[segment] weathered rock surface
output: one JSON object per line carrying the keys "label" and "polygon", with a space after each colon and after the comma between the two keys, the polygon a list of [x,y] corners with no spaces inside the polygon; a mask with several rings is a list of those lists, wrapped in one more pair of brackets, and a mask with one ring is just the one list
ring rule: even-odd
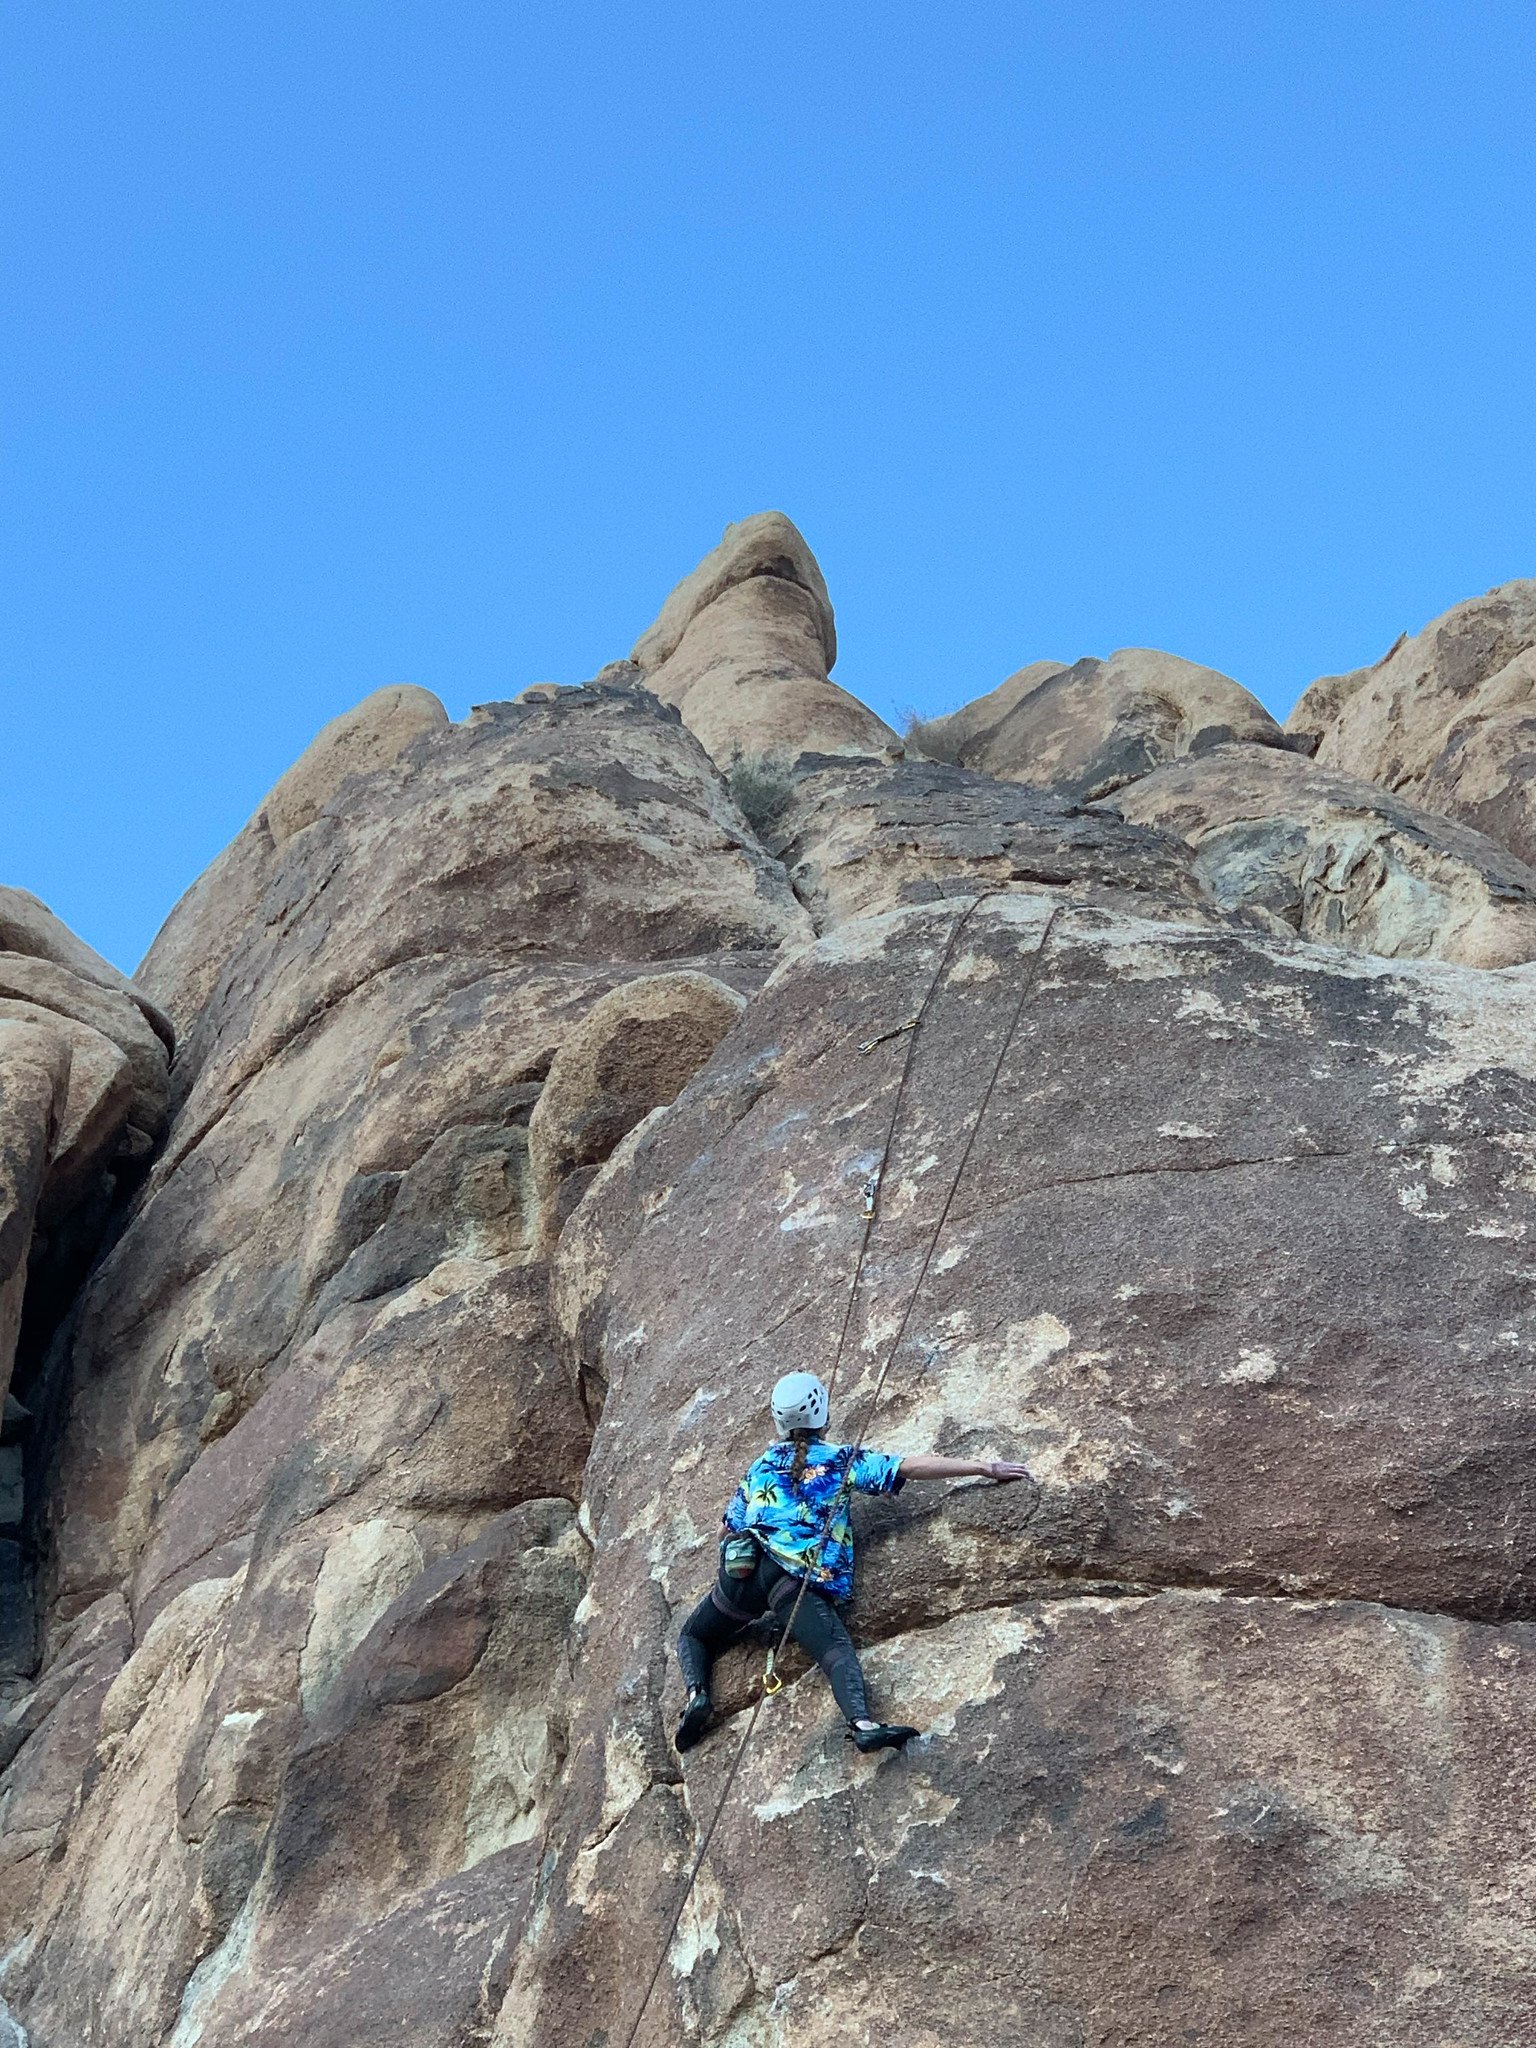
{"label": "weathered rock surface", "polygon": [[[1533,878],[1475,834],[1281,748],[1235,686],[1165,658],[1009,680],[955,746],[1030,740],[1038,773],[889,758],[880,722],[837,724],[830,606],[803,541],[771,516],[748,523],[676,593],[633,663],[447,724],[425,693],[384,692],[324,734],[172,916],[144,971],[182,1031],[167,1129],[152,1117],[163,1025],[23,898],[1,966],[0,1150],[0,1310],[18,1321],[39,1647],[0,1676],[0,1997],[35,2048],[341,2048],[398,2038],[430,2048],[623,2048],[744,1728],[755,1659],[724,1660],[718,1732],[678,1760],[673,1632],[711,1574],[719,1508],[765,1434],[765,1390],[789,1366],[830,1369],[851,1306],[836,1418],[855,1431],[910,1302],[871,1435],[893,1449],[1026,1458],[1034,1486],[919,1486],[860,1508],[859,1637],[878,1703],[922,1725],[906,1755],[859,1758],[796,1658],[746,1757],[638,2036],[647,2048],[832,2048],[863,2041],[1136,2047],[1514,2048],[1532,2005],[1536,1448],[1536,966],[1523,961]],[[68,1288],[27,1255],[99,1039],[124,1119],[88,1196],[42,1234],[78,1254]],[[757,760],[752,829],[721,771]]]}
{"label": "weathered rock surface", "polygon": [[[110,1197],[117,1177],[130,1177],[163,1130],[168,1104],[170,1025],[150,1000],[139,1001],[126,978],[71,933],[39,900],[20,890],[0,889],[0,1397],[9,1385],[20,1332],[28,1271],[48,1262],[50,1232],[59,1238],[66,1270],[95,1233],[95,1214]],[[0,1449],[0,1497],[19,1486],[20,1452]],[[12,1510],[0,1506],[0,1541],[14,1533]]]}
{"label": "weathered rock surface", "polygon": [[1536,773],[1536,579],[1508,583],[1445,613],[1411,638],[1404,636],[1375,666],[1320,680],[1303,695],[1287,722],[1289,730],[1314,749],[1318,761],[1379,783],[1430,810],[1452,816],[1494,838],[1526,862],[1536,862],[1536,800],[1530,793]]}
{"label": "weathered rock surface", "polygon": [[416,739],[444,730],[449,720],[439,700],[429,692],[411,685],[394,685],[376,692],[326,726],[275,786],[245,828],[179,901],[138,971],[137,981],[163,1003],[179,1029],[185,1029],[205,1006],[238,939],[256,915],[281,850],[302,828],[315,822],[352,778],[370,776],[391,767]]}
{"label": "weathered rock surface", "polygon": [[[1257,936],[1153,924],[1075,906],[1064,910],[882,1407],[882,1443],[1028,1458],[1041,1491],[910,1492],[869,1520],[857,1633],[880,1644],[878,1700],[935,1730],[922,1750],[875,1770],[845,1750],[816,1681],[766,1739],[643,2039],[867,2039],[868,2002],[934,2030],[964,1984],[1010,1987],[1000,2011],[1064,2038],[1177,2040],[1195,2020],[1230,2039],[1290,2041],[1333,2013],[1370,2041],[1406,2001],[1426,1921],[1399,1918],[1400,1873],[1438,1825],[1412,1807],[1399,1718],[1436,1720],[1439,1677],[1401,1684],[1432,1641],[1469,1663],[1466,1712],[1494,1649],[1513,1671],[1530,1653],[1529,1630],[1491,1627],[1530,1614],[1536,1508],[1526,1476],[1536,1405],[1525,1244],[1535,1216],[1526,1165],[1536,981],[1438,966],[1391,967]],[[679,1871],[710,1811],[732,1740],[724,1733],[677,1772],[665,1736],[679,1698],[668,1636],[707,1573],[719,1501],[759,1443],[761,1391],[789,1366],[830,1363],[902,1044],[860,1048],[916,1007],[958,906],[858,921],[779,970],[710,1068],[586,1200],[607,1207],[605,1313],[586,1320],[606,1401],[584,1485],[597,1550],[572,1675],[573,1742],[604,1766],[567,1779],[551,1838],[559,1852],[498,2038],[551,2043],[623,2036],[675,1895],[652,1874]],[[867,1399],[1054,899],[1009,895],[979,908],[916,1055],[840,1397],[847,1414]],[[1482,1862],[1432,1889],[1437,2010],[1512,2011],[1531,1988],[1515,1910],[1482,1923]],[[1502,1706],[1457,1762],[1489,1786],[1490,1869],[1519,1867],[1529,1821],[1495,1792],[1505,1741],[1529,1741],[1512,1676]],[[1232,1907],[1233,1970],[1186,1982],[1168,2017],[1152,1988],[1194,1928],[1225,1912],[1237,1868],[1252,1868],[1253,1919]],[[1341,1912],[1362,1941],[1384,1922],[1389,1991],[1371,1995],[1348,1964]],[[1117,1926],[1149,1929],[1130,1974],[1107,1984]],[[1020,1951],[1018,1915],[1045,1901],[1046,1957]],[[1298,1752],[1286,1673],[1319,1720]],[[1224,1692],[1224,1658],[1248,1642],[1252,1676]],[[1060,1925],[1059,1900],[1086,1885],[1082,1918]],[[1180,1906],[1171,1929],[1158,1899],[1164,1871]]]}
{"label": "weathered rock surface", "polygon": [[529,1121],[530,1158],[541,1207],[541,1228],[551,1244],[559,1238],[560,1226],[599,1167],[634,1126],[654,1109],[671,1103],[746,1009],[746,999],[728,985],[702,973],[686,971],[625,982],[597,1001],[556,1054]]}
{"label": "weathered rock surface", "polygon": [[169,1019],[146,991],[83,942],[36,897],[24,890],[0,885],[0,957],[12,955],[49,963],[84,981],[129,999],[143,1012],[169,1051],[173,1048],[173,1029]]}
{"label": "weathered rock surface", "polygon": [[0,1396],[8,1386],[20,1326],[29,1254],[48,1165],[62,1118],[69,1080],[69,1050],[59,1035],[30,1023],[0,1018]]}
{"label": "weathered rock surface", "polygon": [[1256,915],[1273,929],[1389,957],[1434,957],[1480,967],[1500,967],[1536,958],[1536,873],[1494,841],[1363,781],[1278,749],[1228,744],[1196,759],[1168,765],[1122,788],[1104,802],[1118,817],[1174,835],[1192,850],[1194,875],[1220,908]]}
{"label": "weathered rock surface", "polygon": [[1063,667],[1041,663],[1019,672],[998,690],[914,736],[926,752],[928,738],[943,756],[993,777],[1028,782],[1080,803],[1101,798],[1166,762],[1200,754],[1229,740],[1284,748],[1287,735],[1244,688],[1219,672],[1153,649],[1133,649]]}
{"label": "weathered rock surface", "polygon": [[1156,832],[1136,829],[1030,786],[1006,783],[946,764],[915,760],[894,763],[802,756],[762,834],[822,930],[885,910],[983,890],[1052,887],[1081,901],[1096,900],[1197,915],[1201,896],[1181,847]]}
{"label": "weathered rock surface", "polygon": [[1053,675],[1064,672],[1071,664],[1047,660],[1029,664],[1009,676],[997,688],[945,715],[915,724],[910,736],[909,747],[926,760],[957,762],[962,748],[982,741],[1020,700]]}
{"label": "weathered rock surface", "polygon": [[397,685],[380,690],[328,724],[269,793],[262,807],[275,849],[281,849],[299,831],[316,820],[352,776],[369,775],[392,765],[418,736],[442,731],[450,723],[440,702],[432,693],[413,685]]}
{"label": "weathered rock surface", "polygon": [[[811,922],[735,810],[703,747],[656,699],[631,687],[577,689],[423,728],[381,767],[353,766],[272,851],[259,895],[224,896],[216,973],[178,985],[208,992],[188,1021],[167,1140],[48,1354],[40,1389],[54,1415],[40,1516],[45,1661],[13,1709],[18,1746],[0,1797],[0,1943],[15,1951],[4,1983],[37,2040],[345,2040],[359,2010],[410,2014],[421,2038],[452,2043],[489,2018],[562,1749],[562,1660],[589,1550],[573,1523],[592,1420],[552,1316],[541,1204],[557,1219],[637,1118],[675,1095],[737,1017],[782,947],[808,939]],[[336,1955],[374,2002],[360,2006],[339,1988]]]}
{"label": "weathered rock surface", "polygon": [[631,654],[651,692],[678,709],[717,763],[728,766],[734,756],[810,752],[876,754],[900,751],[896,735],[885,723],[828,678],[837,653],[832,608],[820,570],[798,530],[780,513],[761,513],[728,528],[720,545],[676,589]]}

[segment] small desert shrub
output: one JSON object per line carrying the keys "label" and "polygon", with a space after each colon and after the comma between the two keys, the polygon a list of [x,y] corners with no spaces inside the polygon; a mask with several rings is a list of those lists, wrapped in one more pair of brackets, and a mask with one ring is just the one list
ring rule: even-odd
{"label": "small desert shrub", "polygon": [[943,720],[923,720],[911,712],[903,722],[903,740],[909,755],[932,761],[954,761],[954,743],[945,732]]}
{"label": "small desert shrub", "polygon": [[788,753],[779,747],[748,756],[738,747],[733,754],[726,778],[731,797],[747,821],[759,835],[771,832],[783,817],[794,790],[793,766]]}

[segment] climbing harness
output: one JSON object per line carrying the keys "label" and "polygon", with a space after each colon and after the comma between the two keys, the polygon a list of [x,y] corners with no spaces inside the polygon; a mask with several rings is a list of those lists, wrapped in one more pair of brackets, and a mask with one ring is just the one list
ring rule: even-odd
{"label": "climbing harness", "polygon": [[[767,1652],[762,1685],[687,1877],[624,2047],[634,2048],[645,2014],[755,1732],[764,1704],[783,1689],[775,1664],[789,1640],[816,1563],[851,1484],[852,1473],[879,1404],[890,1369],[904,1339],[1023,1013],[1035,989],[1045,951],[1063,909],[1058,903],[1048,915],[942,1205],[917,1276],[886,1354],[846,1463],[844,1479],[830,1503],[806,1574],[800,1577],[797,1592],[778,1638]],[[826,1385],[828,1403],[836,1389],[878,1210],[881,1181],[899,1123],[920,1030],[957,950],[961,936],[980,905],[1002,891],[988,891],[973,898],[954,924],[937,967],[915,1015],[905,1023],[859,1044],[860,1054],[908,1033],[903,1063],[880,1156],[881,1164],[865,1184],[864,1223],[832,1366]]]}

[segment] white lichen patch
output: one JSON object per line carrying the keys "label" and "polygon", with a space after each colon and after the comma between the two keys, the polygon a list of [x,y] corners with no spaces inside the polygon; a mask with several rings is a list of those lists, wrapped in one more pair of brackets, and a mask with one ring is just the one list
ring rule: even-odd
{"label": "white lichen patch", "polygon": [[1201,1126],[1179,1122],[1170,1122],[1157,1126],[1157,1135],[1181,1141],[1212,1140],[1217,1134]]}
{"label": "white lichen patch", "polygon": [[542,1817],[535,1796],[550,1759],[549,1729],[546,1715],[535,1707],[516,1711],[502,1710],[485,1713],[477,1723],[465,1815],[464,1861],[467,1866],[489,1855],[533,1838],[539,1831]]}
{"label": "white lichen patch", "polygon": [[704,1868],[699,1874],[688,1896],[669,1955],[670,1966],[675,1977],[689,1978],[703,1957],[720,1952],[719,1919],[724,1900],[717,1881],[710,1870]]}
{"label": "white lichen patch", "polygon": [[1279,1367],[1273,1354],[1265,1349],[1240,1349],[1237,1362],[1221,1373],[1220,1380],[1227,1385],[1260,1384],[1271,1382],[1278,1376]]}
{"label": "white lichen patch", "polygon": [[823,1209],[821,1194],[817,1193],[782,1218],[779,1224],[780,1231],[788,1233],[828,1227],[835,1221],[834,1217]]}
{"label": "white lichen patch", "polygon": [[1209,935],[1173,926],[1159,928],[1143,920],[1115,917],[1097,931],[1089,943],[1101,950],[1111,971],[1121,980],[1149,982],[1188,978],[1211,972],[1217,960],[1209,945]]}
{"label": "white lichen patch", "polygon": [[764,1798],[754,1803],[752,1810],[756,1819],[765,1824],[799,1811],[804,1807],[842,1792],[849,1783],[848,1761],[840,1752],[832,1758],[818,1751],[806,1760]]}
{"label": "white lichen patch", "polygon": [[901,1312],[899,1308],[891,1308],[871,1314],[859,1347],[864,1354],[871,1356],[881,1355],[894,1338],[901,1325]]}
{"label": "white lichen patch", "polygon": [[651,1579],[664,1581],[670,1567],[699,1549],[706,1540],[688,1509],[676,1501],[670,1489],[664,1489],[648,1497],[640,1512],[621,1531],[620,1541],[641,1543]]}
{"label": "white lichen patch", "polygon": [[900,1697],[904,1711],[926,1732],[913,1747],[920,1755],[923,1744],[953,1736],[959,1712],[998,1697],[1007,1682],[999,1667],[1043,1639],[1043,1623],[1034,1615],[1013,1608],[963,1615],[938,1627],[898,1637],[879,1646],[867,1660],[876,1697]]}
{"label": "white lichen patch", "polygon": [[653,1776],[646,1758],[646,1746],[640,1731],[631,1725],[616,1729],[611,1726],[605,1733],[603,1801],[594,1836],[605,1839],[651,1786]]}
{"label": "white lichen patch", "polygon": [[1429,1149],[1429,1171],[1431,1180],[1436,1184],[1444,1186],[1456,1184],[1460,1177],[1457,1152],[1451,1147],[1443,1144],[1434,1144]]}
{"label": "white lichen patch", "polygon": [[676,1416],[676,1425],[679,1431],[685,1431],[694,1427],[704,1415],[706,1410],[721,1398],[720,1390],[701,1390],[693,1395]]}
{"label": "white lichen patch", "polygon": [[[909,1836],[915,1828],[942,1825],[959,1804],[958,1798],[920,1781],[914,1781],[912,1788],[890,1825],[890,1831],[883,1844],[889,1854],[894,1855],[902,1850]],[[914,1875],[927,1874],[914,1871]],[[946,1881],[936,1876],[936,1881]]]}
{"label": "white lichen patch", "polygon": [[381,1516],[345,1528],[327,1548],[315,1586],[312,1617],[300,1660],[300,1700],[305,1713],[312,1717],[333,1685],[348,1657],[391,1603],[423,1568],[424,1554],[410,1526]]}
{"label": "white lichen patch", "polygon": [[927,1389],[927,1399],[907,1417],[901,1429],[902,1448],[912,1451],[927,1448],[943,1424],[970,1429],[1020,1429],[1033,1419],[1030,1404],[1051,1363],[1071,1347],[1071,1330],[1060,1318],[1047,1311],[1020,1323],[1010,1324],[1001,1339],[971,1341],[945,1349],[942,1385]]}
{"label": "white lichen patch", "polygon": [[1176,1021],[1196,1021],[1210,1025],[1220,1025],[1256,1036],[1263,1028],[1263,1020],[1248,1010],[1233,1007],[1209,989],[1190,989],[1184,993],[1174,1014]]}
{"label": "white lichen patch", "polygon": [[968,950],[952,965],[948,978],[951,985],[962,985],[987,982],[997,979],[1001,971],[997,961],[991,956],[976,950]]}
{"label": "white lichen patch", "polygon": [[1106,1439],[1086,1436],[1079,1428],[1067,1424],[1058,1412],[1047,1410],[1037,1412],[1031,1419],[1032,1444],[1027,1458],[1031,1474],[1042,1487],[1066,1490],[1108,1484],[1125,1450]]}
{"label": "white lichen patch", "polygon": [[1528,964],[1497,970],[1477,970],[1434,962],[1395,962],[1395,972],[1421,989],[1424,1028],[1432,1047],[1401,1084],[1409,1100],[1442,1100],[1474,1075],[1502,1067],[1526,1079],[1536,1078],[1536,979]]}

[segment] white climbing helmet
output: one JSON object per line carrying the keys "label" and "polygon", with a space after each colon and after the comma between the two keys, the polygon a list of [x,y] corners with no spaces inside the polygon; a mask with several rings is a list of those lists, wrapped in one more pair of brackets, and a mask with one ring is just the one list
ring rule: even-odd
{"label": "white climbing helmet", "polygon": [[830,1411],[828,1391],[820,1379],[808,1372],[798,1371],[781,1377],[772,1389],[771,1404],[773,1422],[781,1438],[798,1429],[821,1430],[826,1427]]}

